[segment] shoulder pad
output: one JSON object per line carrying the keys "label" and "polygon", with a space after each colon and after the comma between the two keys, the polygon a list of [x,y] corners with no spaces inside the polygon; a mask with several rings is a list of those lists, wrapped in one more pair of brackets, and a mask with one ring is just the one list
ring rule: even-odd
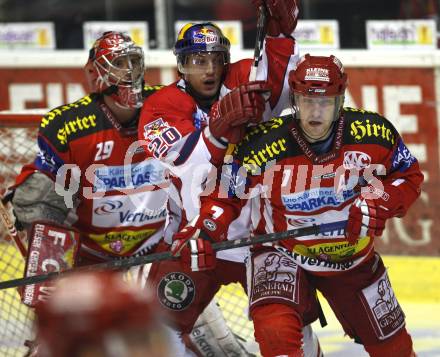
{"label": "shoulder pad", "polygon": [[66,104],[53,109],[46,114],[42,119],[40,124],[40,128],[45,128],[50,125],[53,120],[58,117],[61,117],[64,113],[69,111],[73,109],[73,108],[86,107],[91,104],[93,100],[94,94],[90,94],[85,96],[82,98],[72,103]]}
{"label": "shoulder pad", "polygon": [[[82,98],[75,102],[58,107],[52,110],[42,118],[39,131],[55,148],[61,152],[66,151],[68,146],[68,141],[73,138],[88,135],[93,132],[100,130],[101,122],[99,118],[101,112],[96,103],[96,94],[92,94]],[[102,124],[111,127],[110,122]]]}
{"label": "shoulder pad", "polygon": [[239,145],[237,145],[237,149],[245,145],[252,140],[254,142],[259,139],[253,137],[257,137],[259,138],[269,136],[273,134],[277,129],[286,125],[292,120],[292,115],[286,115],[288,116],[275,117],[270,120],[266,122],[263,122],[257,125],[253,126],[249,126],[247,129],[246,134],[243,139]]}

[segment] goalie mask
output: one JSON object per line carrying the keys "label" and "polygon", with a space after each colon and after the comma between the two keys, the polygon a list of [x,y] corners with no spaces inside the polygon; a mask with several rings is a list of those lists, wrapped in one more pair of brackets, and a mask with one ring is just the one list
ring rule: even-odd
{"label": "goalie mask", "polygon": [[150,295],[145,290],[141,291],[123,281],[121,273],[105,272],[93,272],[71,275],[59,281],[53,294],[47,302],[36,304],[36,318],[38,357],[56,357],[63,356],[78,357],[95,355],[108,357],[155,356],[164,356],[169,355],[169,342],[168,335]]}
{"label": "goalie mask", "polygon": [[87,80],[92,92],[100,93],[111,96],[115,103],[122,108],[141,108],[143,101],[142,93],[144,82],[144,54],[142,48],[136,45],[130,37],[120,32],[105,32],[101,37],[96,40],[89,53],[89,58],[85,68]]}
{"label": "goalie mask", "polygon": [[199,71],[203,71],[206,66],[224,66],[228,64],[230,60],[230,42],[223,34],[219,27],[209,21],[205,23],[189,23],[181,29],[174,47],[174,53],[177,57],[177,61],[178,71],[183,74],[189,74]]}

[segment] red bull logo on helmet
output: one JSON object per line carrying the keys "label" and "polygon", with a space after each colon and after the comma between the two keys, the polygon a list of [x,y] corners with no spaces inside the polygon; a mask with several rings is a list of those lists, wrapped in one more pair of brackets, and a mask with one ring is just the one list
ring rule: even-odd
{"label": "red bull logo on helmet", "polygon": [[194,33],[193,39],[195,44],[203,44],[203,43],[207,44],[216,43],[219,41],[218,37],[216,33],[210,29],[204,28],[201,29],[201,30]]}

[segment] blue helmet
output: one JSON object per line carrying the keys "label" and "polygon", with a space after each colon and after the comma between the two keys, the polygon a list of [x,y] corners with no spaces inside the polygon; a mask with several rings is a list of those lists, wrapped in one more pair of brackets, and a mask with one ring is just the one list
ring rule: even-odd
{"label": "blue helmet", "polygon": [[225,56],[225,63],[229,63],[230,59],[230,42],[223,34],[219,27],[209,21],[204,23],[188,23],[181,29],[174,47],[174,53],[177,57],[178,64],[182,65],[187,54],[202,52],[224,52]]}

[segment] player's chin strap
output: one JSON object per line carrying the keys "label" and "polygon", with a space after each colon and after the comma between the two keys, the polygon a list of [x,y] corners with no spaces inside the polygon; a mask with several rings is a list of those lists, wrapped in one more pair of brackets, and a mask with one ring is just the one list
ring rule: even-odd
{"label": "player's chin strap", "polygon": [[[0,282],[0,290],[38,283],[64,276],[71,273],[90,271],[125,269],[129,267],[150,263],[157,261],[174,259],[170,251],[155,253],[149,255],[128,257],[126,259],[114,260],[108,262],[97,264],[66,270],[62,272],[55,272],[24,278],[16,279]],[[214,243],[212,245],[214,251],[219,251],[258,244],[274,242],[287,239],[293,239],[304,236],[321,235],[325,233],[343,229],[346,227],[347,220],[329,223],[325,223],[320,225],[314,225],[276,233],[272,233],[251,237]]]}

